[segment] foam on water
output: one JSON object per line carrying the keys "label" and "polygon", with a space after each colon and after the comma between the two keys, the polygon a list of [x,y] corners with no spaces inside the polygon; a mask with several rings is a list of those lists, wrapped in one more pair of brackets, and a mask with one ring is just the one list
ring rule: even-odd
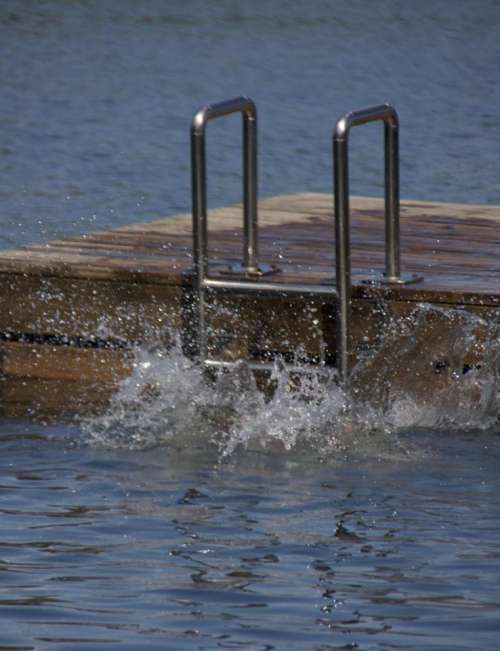
{"label": "foam on water", "polygon": [[165,444],[176,446],[215,446],[224,457],[241,448],[291,450],[312,449],[323,457],[345,452],[405,454],[410,450],[399,433],[415,427],[462,430],[484,429],[496,426],[498,414],[498,322],[489,322],[465,311],[420,305],[404,318],[392,319],[377,345],[359,361],[354,370],[352,391],[348,394],[337,385],[334,368],[301,375],[300,380],[277,360],[269,382],[273,390],[262,392],[245,362],[240,362],[229,372],[221,374],[214,380],[208,380],[199,366],[183,354],[179,341],[170,350],[137,348],[133,374],[123,381],[107,412],[82,423],[85,440],[90,443],[114,447],[143,448]]}

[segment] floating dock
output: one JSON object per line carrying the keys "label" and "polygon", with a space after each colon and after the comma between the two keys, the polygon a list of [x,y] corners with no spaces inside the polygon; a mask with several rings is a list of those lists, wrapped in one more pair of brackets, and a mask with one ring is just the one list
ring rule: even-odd
{"label": "floating dock", "polygon": [[[115,390],[119,380],[132,372],[135,346],[169,346],[177,335],[189,355],[196,327],[191,214],[187,214],[17,249],[0,253],[0,408],[4,417],[65,415],[100,410]],[[404,285],[380,285],[374,281],[384,267],[384,201],[370,198],[351,198],[352,333],[353,355],[358,356],[379,341],[390,318],[401,318],[420,303],[461,308],[484,317],[489,323],[500,321],[500,207],[412,201],[400,202],[401,259],[403,271],[421,276],[420,282]],[[316,295],[306,301],[277,292],[260,296],[220,296],[207,307],[210,335],[208,344],[211,356],[222,360],[292,358],[300,349],[302,358],[312,364],[336,364],[336,301]],[[262,199],[259,203],[259,260],[280,269],[271,279],[286,288],[287,283],[335,285],[335,247],[334,208],[331,194],[302,193]],[[240,262],[243,236],[241,205],[208,211],[208,247],[211,275],[223,277],[228,265]],[[446,365],[438,351],[435,364],[428,373],[439,372]]]}

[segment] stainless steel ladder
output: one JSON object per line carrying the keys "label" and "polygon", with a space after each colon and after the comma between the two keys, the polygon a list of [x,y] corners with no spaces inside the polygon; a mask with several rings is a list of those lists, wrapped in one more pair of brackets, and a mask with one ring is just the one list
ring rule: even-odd
{"label": "stainless steel ladder", "polygon": [[[234,362],[211,359],[208,352],[207,296],[221,293],[268,295],[304,298],[318,297],[337,301],[336,334],[336,364],[340,384],[346,388],[349,384],[352,353],[351,330],[351,269],[348,161],[348,146],[349,134],[352,127],[374,121],[383,121],[385,141],[385,274],[378,280],[390,284],[401,284],[419,281],[417,276],[402,275],[400,271],[399,200],[399,150],[398,139],[399,121],[395,109],[387,103],[344,114],[337,122],[333,134],[335,238],[336,280],[330,284],[281,283],[261,278],[277,270],[258,263],[257,150],[257,113],[255,103],[247,96],[233,99],[201,108],[194,116],[191,129],[192,200],[194,284],[197,317],[196,354],[207,368],[227,368],[233,366]],[[237,112],[243,116],[243,213],[244,233],[243,264],[232,270],[231,277],[212,277],[209,272],[208,245],[205,133],[208,121]],[[267,362],[251,362],[251,368],[269,370],[274,366]]]}

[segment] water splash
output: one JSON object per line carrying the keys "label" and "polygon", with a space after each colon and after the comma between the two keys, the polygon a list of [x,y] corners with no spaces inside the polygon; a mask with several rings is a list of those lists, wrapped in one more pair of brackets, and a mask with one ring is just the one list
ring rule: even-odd
{"label": "water splash", "polygon": [[133,374],[123,381],[107,412],[82,424],[85,440],[90,443],[117,447],[142,448],[166,444],[178,447],[215,447],[223,458],[238,449],[314,450],[323,457],[348,451],[404,453],[409,450],[397,433],[416,427],[469,430],[490,428],[496,423],[498,411],[498,325],[464,311],[420,305],[402,318],[391,318],[377,346],[360,360],[354,370],[352,390],[348,395],[337,385],[333,369],[301,375],[300,379],[277,360],[267,385],[272,391],[262,391],[245,363],[241,362],[229,371],[208,382],[199,366],[184,356],[179,342],[167,351],[137,348]]}
{"label": "water splash", "polygon": [[420,303],[410,312],[399,318],[391,317],[379,346],[362,360],[354,370],[354,383],[356,395],[376,405],[383,413],[387,426],[397,429],[419,426],[437,429],[485,429],[495,425],[498,413],[498,387],[500,352],[499,319],[498,313],[487,320],[464,309],[438,307]]}

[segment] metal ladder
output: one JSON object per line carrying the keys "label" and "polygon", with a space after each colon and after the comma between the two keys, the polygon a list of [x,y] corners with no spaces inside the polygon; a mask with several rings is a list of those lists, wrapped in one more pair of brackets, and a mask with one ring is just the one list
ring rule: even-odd
{"label": "metal ladder", "polygon": [[[233,99],[201,108],[194,116],[191,129],[192,202],[194,283],[197,317],[196,354],[206,368],[230,368],[234,362],[209,358],[206,308],[208,296],[218,293],[269,295],[304,298],[318,297],[337,301],[336,336],[336,364],[340,384],[346,389],[349,384],[352,353],[351,330],[351,272],[349,188],[348,167],[348,146],[349,134],[352,127],[374,121],[384,121],[385,165],[385,273],[378,281],[390,284],[402,284],[419,281],[418,276],[402,275],[400,270],[399,199],[399,150],[398,139],[399,121],[395,109],[387,103],[344,114],[337,122],[333,134],[336,285],[291,283],[284,284],[261,278],[278,270],[258,264],[257,149],[257,113],[255,103],[248,96]],[[205,136],[207,123],[211,120],[237,112],[243,116],[243,215],[244,231],[243,264],[232,269],[232,277],[216,278],[209,274],[208,246]],[[251,362],[252,369],[269,370],[274,366],[267,362]]]}

